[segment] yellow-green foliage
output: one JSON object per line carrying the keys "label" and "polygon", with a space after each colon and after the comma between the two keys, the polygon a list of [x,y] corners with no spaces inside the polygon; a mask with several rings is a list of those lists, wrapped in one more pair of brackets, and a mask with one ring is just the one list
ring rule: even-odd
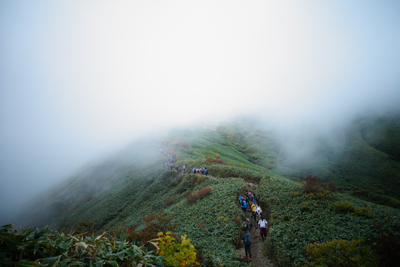
{"label": "yellow-green foliage", "polygon": [[366,217],[371,218],[375,217],[375,214],[371,212],[371,207],[359,207],[353,206],[353,204],[349,201],[338,201],[340,202],[336,202],[330,205],[330,208],[336,211],[341,212],[349,212],[353,215],[363,216]]}
{"label": "yellow-green foliage", "polygon": [[195,249],[190,239],[186,239],[186,235],[181,236],[181,243],[177,242],[175,238],[171,236],[171,232],[166,232],[165,236],[162,232],[158,233],[157,243],[158,247],[157,254],[165,257],[168,266],[187,266],[196,263],[196,254]]}
{"label": "yellow-green foliage", "polygon": [[320,243],[322,244],[315,243],[311,244],[306,247],[306,253],[309,258],[310,262],[307,266],[324,266],[328,267],[333,266],[344,266],[348,267],[353,266],[361,266],[370,267],[379,266],[378,257],[371,252],[370,247],[362,244],[362,240],[354,240],[350,241],[344,240],[338,240],[334,239],[333,241],[329,241],[326,243]]}
{"label": "yellow-green foliage", "polygon": [[310,199],[326,199],[326,195],[327,196],[329,192],[327,190],[323,190],[323,191],[316,193],[308,193],[310,194],[305,193],[304,196]]}
{"label": "yellow-green foliage", "polygon": [[352,212],[354,211],[354,207],[352,203],[349,201],[338,201],[340,202],[336,202],[330,205],[330,208],[337,211],[342,212]]}
{"label": "yellow-green foliage", "polygon": [[376,215],[371,212],[371,207],[354,207],[354,214],[360,216],[364,216],[370,218],[376,217],[374,216]]}
{"label": "yellow-green foliage", "polygon": [[220,216],[216,219],[218,220],[222,220],[226,222],[232,220],[228,217]]}

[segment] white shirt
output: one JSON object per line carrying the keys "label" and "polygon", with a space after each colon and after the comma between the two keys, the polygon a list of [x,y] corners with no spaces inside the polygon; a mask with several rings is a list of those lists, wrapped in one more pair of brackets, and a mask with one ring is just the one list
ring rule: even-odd
{"label": "white shirt", "polygon": [[257,214],[258,212],[261,213],[262,211],[262,210],[260,206],[256,206],[255,211]]}
{"label": "white shirt", "polygon": [[260,228],[266,228],[267,222],[265,219],[263,220],[259,220],[258,223],[259,224]]}

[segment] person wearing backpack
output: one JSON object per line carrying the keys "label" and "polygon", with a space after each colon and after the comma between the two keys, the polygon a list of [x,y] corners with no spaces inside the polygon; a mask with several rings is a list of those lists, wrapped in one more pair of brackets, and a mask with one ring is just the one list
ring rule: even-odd
{"label": "person wearing backpack", "polygon": [[242,198],[242,206],[241,206],[244,213],[245,215],[246,213],[247,205],[246,198]]}
{"label": "person wearing backpack", "polygon": [[253,217],[255,222],[257,222],[256,217],[256,210],[255,212],[256,205],[253,199],[253,202],[251,204],[251,208]]}
{"label": "person wearing backpack", "polygon": [[259,217],[261,217],[262,210],[260,206],[257,204],[255,208],[256,215]]}
{"label": "person wearing backpack", "polygon": [[250,229],[250,223],[248,218],[247,217],[246,221],[243,222],[242,226],[242,230],[245,231],[249,231]]}
{"label": "person wearing backpack", "polygon": [[263,242],[265,240],[268,227],[268,222],[264,219],[263,215],[259,221],[258,220],[258,224],[260,232],[260,234]]}
{"label": "person wearing backpack", "polygon": [[248,230],[246,230],[244,235],[242,239],[242,243],[244,244],[245,250],[245,255],[250,257],[249,258],[251,259],[251,238],[249,233]]}
{"label": "person wearing backpack", "polygon": [[183,168],[183,173],[185,173],[186,168],[184,164],[182,168]]}
{"label": "person wearing backpack", "polygon": [[242,195],[239,195],[239,204],[242,205],[242,197],[243,199]]}
{"label": "person wearing backpack", "polygon": [[254,192],[253,195],[253,199],[257,202],[258,202],[257,197]]}

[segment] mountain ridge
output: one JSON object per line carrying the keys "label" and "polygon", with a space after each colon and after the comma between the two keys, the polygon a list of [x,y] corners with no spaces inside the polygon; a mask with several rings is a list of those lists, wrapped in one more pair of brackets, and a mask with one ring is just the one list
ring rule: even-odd
{"label": "mountain ridge", "polygon": [[[362,217],[364,226],[371,231],[374,218],[390,218],[390,225],[398,223],[400,215],[399,195],[400,190],[399,163],[396,157],[377,150],[370,143],[382,145],[383,141],[375,142],[372,136],[374,124],[369,117],[355,122],[347,128],[343,145],[340,149],[330,144],[328,139],[321,138],[315,145],[314,154],[294,160],[282,144],[276,131],[261,127],[253,119],[244,119],[223,123],[213,129],[201,128],[174,130],[162,137],[143,139],[132,144],[122,151],[97,164],[87,166],[81,172],[42,196],[23,211],[18,219],[23,227],[48,225],[63,231],[71,231],[77,221],[90,220],[94,222],[98,230],[111,231],[127,225],[137,224],[139,230],[143,225],[139,218],[151,212],[165,212],[177,215],[178,232],[188,234],[196,246],[204,249],[206,254],[213,258],[233,256],[238,245],[239,227],[234,220],[243,220],[241,212],[234,207],[235,197],[244,192],[246,182],[255,181],[260,184],[257,194],[261,196],[261,201],[268,209],[267,213],[272,225],[266,245],[269,254],[277,265],[297,265],[295,258],[300,257],[299,263],[305,263],[304,250],[307,244],[296,245],[296,250],[288,256],[282,256],[291,247],[278,245],[276,229],[288,229],[291,218],[301,220],[303,216],[307,217],[315,211],[330,217],[338,224],[342,215],[352,222]],[[301,192],[306,178],[310,176],[317,176],[324,182],[334,182],[341,193],[329,193],[329,198],[314,199]],[[337,214],[330,207],[335,202],[351,201],[356,208],[370,207],[376,216],[372,218]],[[218,180],[195,174],[184,174],[175,170],[166,170],[165,164],[171,151],[175,158],[175,164],[189,168],[207,165],[208,173]],[[202,205],[188,203],[184,196],[205,188],[212,188],[213,195],[201,201]],[[351,236],[366,238],[366,232],[358,230],[351,226],[347,226],[346,234],[337,236],[347,239]],[[319,235],[318,242],[330,240],[340,228],[334,228],[329,235]],[[282,201],[293,207],[283,214],[277,209]],[[400,117],[396,114],[384,115],[386,121],[397,121]],[[225,237],[224,242],[214,243],[216,233]],[[165,202],[168,198],[173,200],[171,206],[166,206]],[[321,223],[313,217],[310,221],[317,225]],[[221,159],[222,164],[211,163],[216,159]],[[368,143],[362,135],[368,131]],[[197,217],[186,217],[187,211]],[[219,222],[221,215],[229,220]],[[270,194],[281,191],[281,196]],[[216,222],[220,223],[218,227],[211,227]],[[201,228],[203,220],[207,229]],[[314,206],[308,207],[308,202],[312,202]],[[209,240],[202,243],[199,238]],[[312,240],[303,235],[304,240]],[[311,227],[305,222],[305,227]]]}

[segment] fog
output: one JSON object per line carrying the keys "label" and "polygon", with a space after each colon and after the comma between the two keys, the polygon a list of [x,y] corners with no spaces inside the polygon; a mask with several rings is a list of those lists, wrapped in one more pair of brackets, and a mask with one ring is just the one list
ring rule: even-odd
{"label": "fog", "polygon": [[397,107],[400,102],[400,3],[396,1],[335,1],[329,2],[311,1],[47,1],[1,1],[0,6],[0,161],[0,214],[7,215],[16,209],[13,204],[18,204],[52,186],[89,161],[116,150],[132,139],[154,132],[160,133],[174,126],[180,127],[205,123],[214,123],[239,116],[256,114],[273,120],[275,124],[293,134],[309,126],[327,130],[345,123],[365,112],[380,112]]}

